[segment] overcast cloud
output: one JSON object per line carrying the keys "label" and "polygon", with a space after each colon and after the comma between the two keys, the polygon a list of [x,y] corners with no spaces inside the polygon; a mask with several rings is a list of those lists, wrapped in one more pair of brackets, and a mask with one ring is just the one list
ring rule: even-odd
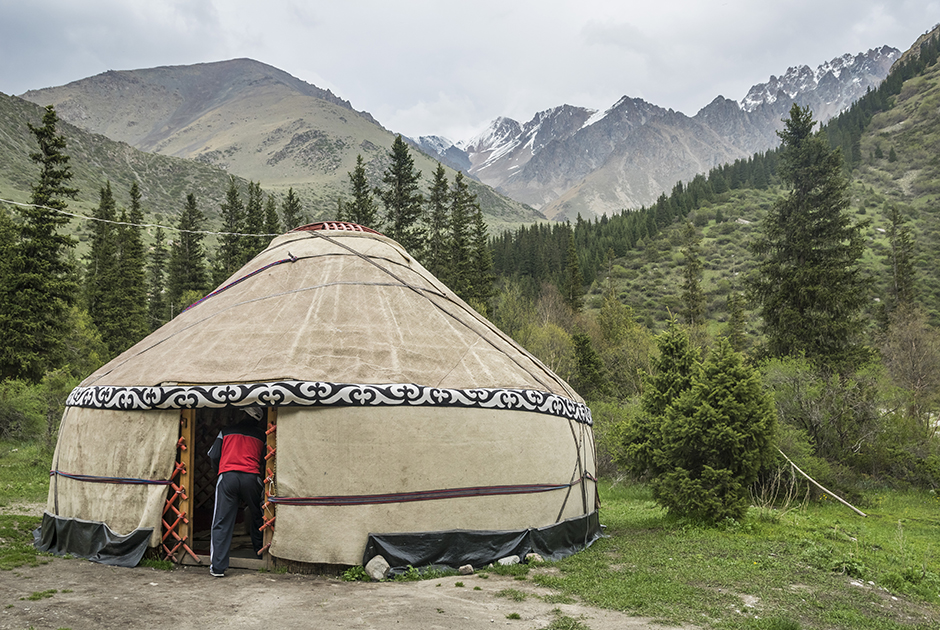
{"label": "overcast cloud", "polygon": [[384,127],[412,136],[436,134],[455,140],[468,139],[500,115],[527,122],[535,112],[566,103],[605,110],[625,94],[693,115],[719,94],[740,102],[749,87],[798,64],[814,67],[837,56],[887,45],[904,50],[940,20],[940,0],[769,0],[643,0],[478,0],[458,3],[445,0],[146,0],[0,0],[0,92],[19,95],[27,90],[63,84],[110,70],[126,70],[248,57],[269,64],[349,100],[356,109],[369,111]]}

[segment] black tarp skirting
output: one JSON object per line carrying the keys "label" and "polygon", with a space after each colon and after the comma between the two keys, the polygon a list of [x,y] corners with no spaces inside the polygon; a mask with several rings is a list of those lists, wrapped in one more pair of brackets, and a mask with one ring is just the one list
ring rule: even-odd
{"label": "black tarp skirting", "polygon": [[147,548],[148,542],[153,532],[152,528],[137,529],[126,535],[117,535],[105,523],[71,518],[64,518],[44,513],[41,527],[34,532],[34,545],[41,551],[61,555],[69,554],[107,565],[133,567],[138,564]]}
{"label": "black tarp skirting", "polygon": [[403,572],[409,565],[415,568],[431,566],[457,567],[468,564],[476,568],[485,566],[502,558],[514,555],[523,558],[530,553],[537,553],[546,560],[559,560],[587,547],[602,535],[597,511],[545,527],[508,531],[483,531],[455,530],[436,532],[369,534],[363,558],[363,567],[376,555],[382,555],[395,573]]}

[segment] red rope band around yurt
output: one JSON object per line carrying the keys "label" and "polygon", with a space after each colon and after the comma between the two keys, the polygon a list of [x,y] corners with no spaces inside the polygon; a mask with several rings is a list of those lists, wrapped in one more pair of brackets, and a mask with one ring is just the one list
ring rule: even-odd
{"label": "red rope band around yurt", "polygon": [[106,483],[126,485],[170,485],[173,480],[161,480],[115,477],[98,476],[67,473],[63,471],[52,469],[49,476],[59,476],[78,481],[96,483]]}
{"label": "red rope band around yurt", "polygon": [[361,495],[306,497],[268,497],[270,502],[279,505],[312,506],[346,506],[384,504],[472,497],[539,493],[567,489],[580,483],[586,479],[597,482],[591,474],[586,474],[570,483],[556,484],[530,484],[472,487],[399,493]]}

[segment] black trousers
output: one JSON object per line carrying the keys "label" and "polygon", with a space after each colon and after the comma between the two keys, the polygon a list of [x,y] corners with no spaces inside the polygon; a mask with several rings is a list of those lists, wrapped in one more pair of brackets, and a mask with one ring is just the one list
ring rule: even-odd
{"label": "black trousers", "polygon": [[210,555],[212,572],[222,573],[229,567],[229,556],[234,527],[240,502],[246,504],[248,509],[247,526],[255,553],[263,547],[263,535],[259,529],[263,523],[261,504],[263,483],[260,475],[230,470],[219,475],[216,487],[213,519],[212,523]]}

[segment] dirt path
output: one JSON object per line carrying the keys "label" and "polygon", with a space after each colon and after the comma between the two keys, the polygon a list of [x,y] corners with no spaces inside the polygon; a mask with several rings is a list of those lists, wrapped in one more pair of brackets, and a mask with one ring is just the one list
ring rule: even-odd
{"label": "dirt path", "polygon": [[[225,578],[211,578],[205,568],[181,567],[171,571],[109,567],[82,560],[56,558],[44,565],[0,572],[0,628],[52,628],[91,629],[164,628],[206,630],[210,628],[354,628],[369,629],[408,628],[462,630],[502,627],[530,630],[545,628],[560,614],[577,620],[591,630],[663,630],[668,627],[654,624],[649,620],[580,605],[549,603],[541,598],[554,592],[507,576],[458,576],[418,582],[351,583],[332,578],[230,569]],[[522,602],[496,594],[507,588],[526,595]],[[51,589],[58,591],[37,600],[24,599]],[[506,618],[514,612],[520,619]]]}

